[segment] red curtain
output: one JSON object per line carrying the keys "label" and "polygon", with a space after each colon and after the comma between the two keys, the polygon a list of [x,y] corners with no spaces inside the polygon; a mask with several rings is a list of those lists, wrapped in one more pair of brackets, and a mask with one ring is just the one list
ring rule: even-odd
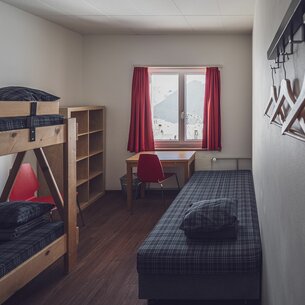
{"label": "red curtain", "polygon": [[155,149],[153,134],[152,121],[151,107],[149,89],[149,79],[148,68],[144,67],[135,67],[134,69],[132,87],[131,115],[130,124],[128,147],[128,151],[133,152],[150,151]]}
{"label": "red curtain", "polygon": [[220,101],[220,72],[218,68],[210,67],[212,68],[207,68],[206,73],[205,95],[204,104],[204,120],[203,135],[202,148],[211,151],[221,151],[221,124]]}

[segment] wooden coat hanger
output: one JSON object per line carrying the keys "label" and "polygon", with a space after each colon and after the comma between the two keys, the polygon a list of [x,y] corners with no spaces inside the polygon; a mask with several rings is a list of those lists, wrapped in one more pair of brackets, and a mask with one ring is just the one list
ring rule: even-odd
{"label": "wooden coat hanger", "polygon": [[[276,106],[270,118],[270,123],[276,123],[275,119],[279,114],[280,118],[280,123],[283,124],[285,120],[285,115],[283,111],[283,105],[286,100],[292,110],[293,108],[296,100],[291,86],[290,80],[287,79],[285,64],[286,57],[286,55],[289,60],[288,54],[283,50],[282,55],[283,53],[283,59],[281,63],[283,64],[284,78],[281,83],[279,96],[278,99]],[[279,67],[279,59],[277,63]]]}
{"label": "wooden coat hanger", "polygon": [[304,133],[305,133],[305,125],[304,118],[299,118],[299,117],[305,106],[305,76],[304,78],[302,88],[300,93],[292,108],[283,124],[282,129],[282,134],[289,131],[297,119]]}
{"label": "wooden coat hanger", "polygon": [[271,86],[270,95],[268,103],[266,108],[264,114],[270,118],[269,111],[272,105],[274,105],[275,108],[276,106],[278,98],[277,95],[277,90],[276,86],[272,85],[274,86]]}
{"label": "wooden coat hanger", "polygon": [[293,108],[296,100],[293,93],[291,86],[290,80],[286,79],[283,79],[281,83],[280,91],[278,99],[275,107],[271,116],[270,117],[270,123],[274,123],[276,118],[279,114],[282,125],[285,120],[285,117],[283,112],[282,107],[285,101],[287,101],[290,107]]}
{"label": "wooden coat hanger", "polygon": [[271,70],[272,84],[270,92],[270,95],[267,106],[265,110],[264,114],[270,118],[269,114],[268,113],[271,106],[272,105],[274,104],[274,108],[276,106],[277,100],[278,99],[277,94],[277,90],[274,84],[274,75],[276,72],[277,67],[272,67],[272,65],[270,65]]}

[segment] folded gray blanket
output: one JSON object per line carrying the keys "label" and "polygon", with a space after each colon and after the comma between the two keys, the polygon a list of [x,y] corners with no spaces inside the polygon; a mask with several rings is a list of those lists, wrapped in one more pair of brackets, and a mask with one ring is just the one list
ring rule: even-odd
{"label": "folded gray blanket", "polygon": [[41,216],[19,226],[10,228],[0,228],[0,241],[8,241],[13,240],[30,231],[35,228],[44,224],[45,224],[50,221],[50,216],[49,214],[45,214]]}

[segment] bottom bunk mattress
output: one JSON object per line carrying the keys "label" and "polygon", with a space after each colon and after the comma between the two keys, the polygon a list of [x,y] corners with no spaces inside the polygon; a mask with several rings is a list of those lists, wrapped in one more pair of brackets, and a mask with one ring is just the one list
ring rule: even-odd
{"label": "bottom bunk mattress", "polygon": [[[237,284],[241,287],[247,278],[255,282],[255,293],[249,298],[255,298],[259,293],[259,284],[261,265],[261,245],[257,210],[252,175],[251,171],[204,171],[195,173],[187,184],[182,190],[138,250],[137,257],[137,268],[139,275],[140,298],[165,298],[171,295],[170,290],[174,290],[173,295],[191,296],[195,298],[214,297],[210,293],[199,292],[197,296],[195,286],[199,286],[198,290],[202,290],[200,279],[210,291],[218,282],[221,286],[228,284],[229,291],[222,296],[230,298],[230,290],[233,297],[239,298],[239,294],[231,286],[235,279],[235,275],[238,275]],[[236,240],[205,241],[187,239],[183,231],[179,229],[184,216],[185,212],[191,204],[198,201],[219,198],[232,198],[238,200],[238,231]],[[244,298],[248,298],[246,292]]]}
{"label": "bottom bunk mattress", "polygon": [[63,222],[59,221],[61,222],[48,223],[22,236],[15,240],[6,242],[0,242],[0,278],[4,276],[30,258],[64,234],[64,227]]}

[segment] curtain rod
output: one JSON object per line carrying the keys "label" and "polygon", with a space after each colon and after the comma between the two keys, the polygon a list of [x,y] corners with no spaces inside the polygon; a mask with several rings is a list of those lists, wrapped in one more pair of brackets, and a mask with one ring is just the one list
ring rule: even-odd
{"label": "curtain rod", "polygon": [[210,64],[208,65],[133,65],[133,67],[140,67],[157,68],[203,68],[212,67],[223,68],[223,65],[216,64],[214,65]]}

